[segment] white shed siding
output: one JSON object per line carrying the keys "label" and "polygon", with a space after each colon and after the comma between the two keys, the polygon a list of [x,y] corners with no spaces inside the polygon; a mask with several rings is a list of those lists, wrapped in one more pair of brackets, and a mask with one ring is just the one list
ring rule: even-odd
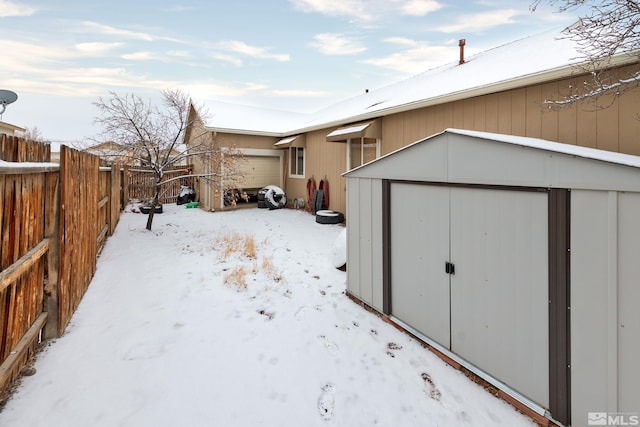
{"label": "white shed siding", "polygon": [[619,282],[618,301],[619,379],[619,395],[618,410],[622,412],[640,412],[640,265],[640,193],[619,193],[618,234],[618,278]]}
{"label": "white shed siding", "polygon": [[348,222],[347,231],[347,257],[348,261],[347,270],[347,287],[349,292],[376,309],[382,311],[383,307],[382,282],[383,273],[382,260],[382,211],[381,204],[382,182],[376,179],[347,180],[347,209],[352,212],[358,212],[352,217],[359,220]]}
{"label": "white shed siding", "polygon": [[626,411],[637,412],[639,400],[640,369],[637,364],[640,359],[640,311],[638,307],[640,300],[640,265],[638,257],[640,253],[640,194],[609,191],[574,190],[571,195],[571,328],[572,412],[574,425],[587,425],[587,412],[600,411],[621,412]]}

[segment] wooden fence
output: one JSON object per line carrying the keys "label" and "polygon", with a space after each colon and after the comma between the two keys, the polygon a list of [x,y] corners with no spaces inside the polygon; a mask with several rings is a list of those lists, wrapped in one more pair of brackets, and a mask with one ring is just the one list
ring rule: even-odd
{"label": "wooden fence", "polygon": [[61,336],[95,273],[97,255],[107,236],[113,233],[123,204],[122,173],[120,167],[100,168],[98,157],[62,146],[60,164],[22,165],[18,162],[41,162],[50,160],[50,148],[44,144],[27,143],[17,138],[1,134],[0,159],[13,163],[0,162],[0,228],[2,232],[0,244],[0,392],[4,389],[19,373],[38,344],[41,331],[45,339]]}
{"label": "wooden fence", "polygon": [[[130,168],[128,176],[128,183],[129,197],[132,199],[137,199],[141,201],[148,201],[154,196],[155,184],[155,176],[152,170],[143,168]],[[172,181],[162,186],[160,197],[160,203],[164,204],[169,203],[176,203],[181,186],[193,186],[193,177],[189,176]],[[194,167],[190,166],[178,166],[164,171],[163,178],[163,182],[185,175],[191,175]]]}

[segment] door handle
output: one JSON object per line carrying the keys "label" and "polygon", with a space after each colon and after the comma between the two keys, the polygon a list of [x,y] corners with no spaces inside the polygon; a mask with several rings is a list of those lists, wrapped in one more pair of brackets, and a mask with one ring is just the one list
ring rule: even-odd
{"label": "door handle", "polygon": [[447,274],[454,275],[455,273],[455,266],[454,264],[450,262],[446,262],[445,265],[445,271]]}

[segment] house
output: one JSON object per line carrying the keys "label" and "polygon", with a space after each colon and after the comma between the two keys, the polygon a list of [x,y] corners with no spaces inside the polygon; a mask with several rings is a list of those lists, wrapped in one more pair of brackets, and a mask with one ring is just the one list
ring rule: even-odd
{"label": "house", "polygon": [[[112,141],[107,141],[85,148],[83,151],[93,154],[100,157],[102,163],[108,165],[115,163],[126,164],[134,166],[141,166],[143,162],[138,157],[131,148],[122,145]],[[171,153],[171,157],[176,157],[182,153],[177,150],[173,149]],[[177,166],[182,166],[186,165],[186,159],[174,164]]]}
{"label": "house", "polygon": [[0,121],[0,134],[5,134],[11,136],[23,136],[26,131],[26,129],[15,125],[10,124],[6,122]]}
{"label": "house", "polygon": [[349,218],[357,218],[347,226],[347,293],[433,346],[439,353],[470,370],[536,414],[566,425],[587,426],[589,412],[634,413],[638,410],[640,374],[640,289],[638,285],[640,240],[640,157],[536,139],[483,132],[448,129],[346,173]]}
{"label": "house", "polygon": [[[451,52],[456,61],[382,88],[366,92],[311,114],[300,114],[215,103],[207,104],[216,114],[202,127],[218,139],[222,145],[232,145],[242,150],[250,159],[250,171],[262,175],[265,179],[253,181],[251,187],[268,183],[283,186],[290,200],[307,197],[307,181],[327,179],[331,186],[330,209],[346,211],[346,192],[344,172],[428,136],[453,128],[529,137],[629,154],[640,154],[639,134],[640,90],[628,91],[616,99],[608,109],[597,109],[590,105],[577,105],[561,110],[544,107],[544,100],[560,98],[571,85],[582,81],[584,76],[576,75],[577,53],[574,41],[559,37],[562,30],[553,30],[529,37],[498,47],[458,61],[458,51]],[[621,75],[638,69],[638,57],[631,55],[619,55],[611,64]],[[202,206],[208,209],[220,208],[219,197],[206,195],[210,190],[203,187],[200,191]]]}

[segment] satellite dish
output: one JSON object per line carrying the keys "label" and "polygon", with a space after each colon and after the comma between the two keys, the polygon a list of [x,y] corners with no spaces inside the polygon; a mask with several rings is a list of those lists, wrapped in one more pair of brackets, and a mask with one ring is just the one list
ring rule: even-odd
{"label": "satellite dish", "polygon": [[18,96],[15,92],[8,90],[4,90],[0,89],[0,115],[4,113],[5,110],[7,105],[12,103],[16,101],[18,97]]}

